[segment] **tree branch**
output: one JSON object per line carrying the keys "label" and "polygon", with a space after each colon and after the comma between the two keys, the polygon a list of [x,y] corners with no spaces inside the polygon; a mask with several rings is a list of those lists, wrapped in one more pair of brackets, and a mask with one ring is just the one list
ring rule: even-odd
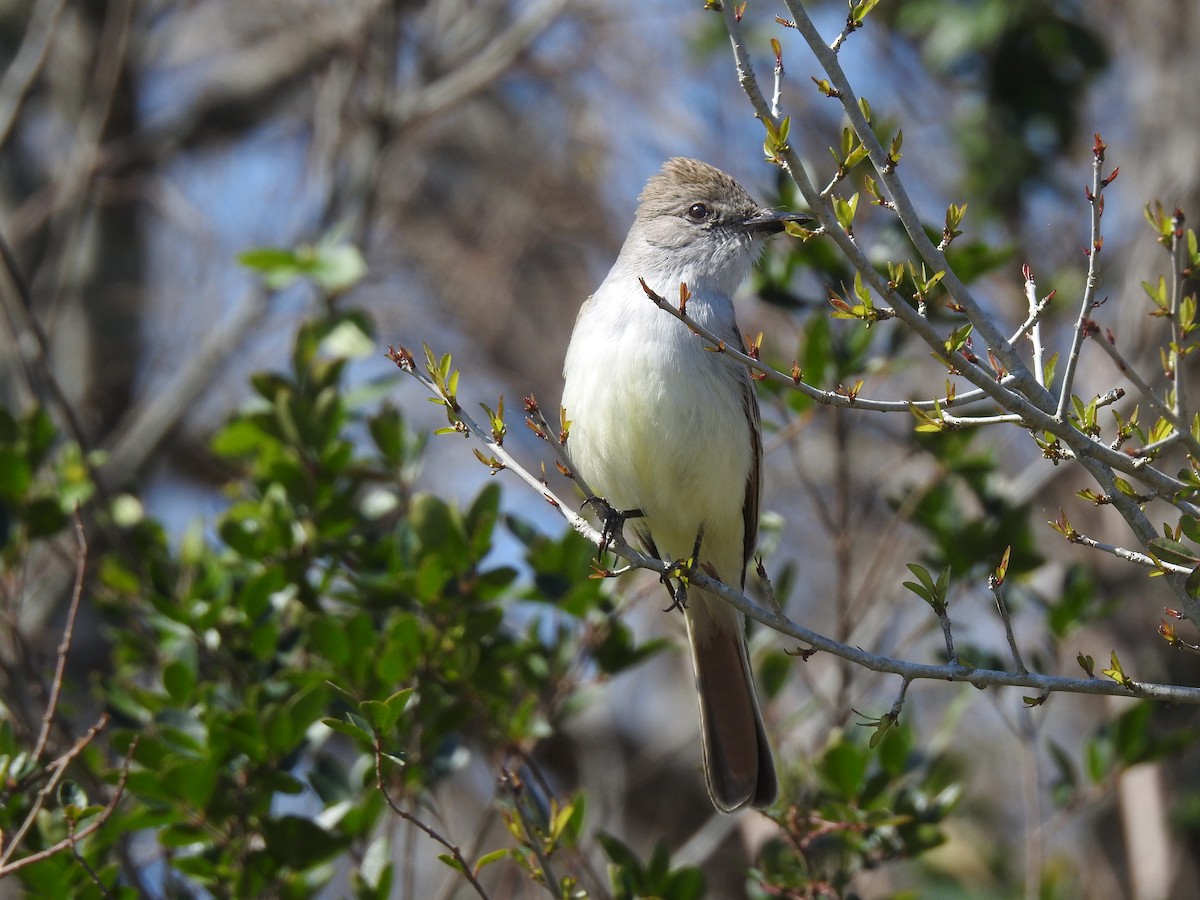
{"label": "tree branch", "polygon": [[[1030,672],[1015,672],[974,668],[959,664],[938,665],[914,662],[871,653],[861,648],[834,640],[788,619],[783,613],[763,608],[741,593],[700,571],[694,571],[690,577],[691,583],[721,597],[743,613],[779,633],[873,671],[897,675],[909,681],[921,679],[968,683],[977,687],[1012,686],[1035,690],[1046,694],[1060,692],[1140,697],[1178,703],[1200,704],[1200,688],[1145,682],[1131,682],[1132,687],[1094,678],[1073,678]],[[544,482],[531,474],[461,407],[453,409],[453,416],[462,425],[458,429],[475,437],[512,472],[536,491],[560,513],[571,527],[599,547],[602,540],[600,533],[575,510],[555,495]],[[671,564],[641,554],[629,546],[618,534],[608,545],[614,553],[635,567],[666,575],[672,571]],[[429,376],[416,367],[410,354],[401,348],[389,351],[389,356],[401,369],[414,377],[435,397],[446,399],[443,393]]]}

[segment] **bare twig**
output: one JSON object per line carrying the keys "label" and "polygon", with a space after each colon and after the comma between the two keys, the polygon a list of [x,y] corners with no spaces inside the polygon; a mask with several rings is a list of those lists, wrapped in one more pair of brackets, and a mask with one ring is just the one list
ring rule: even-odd
{"label": "bare twig", "polygon": [[[1185,272],[1188,265],[1187,239],[1182,211],[1177,209],[1172,219],[1172,281],[1170,315],[1172,338],[1170,357],[1171,374],[1174,380],[1174,395],[1173,412],[1179,421],[1186,422],[1188,415],[1186,369],[1182,364],[1185,336],[1181,312]],[[1190,426],[1184,429],[1190,434]]]}
{"label": "bare twig", "polygon": [[406,126],[418,119],[436,115],[439,111],[455,105],[490,84],[516,61],[546,29],[552,25],[567,7],[571,0],[538,0],[527,5],[521,17],[491,39],[485,47],[474,53],[466,63],[447,67],[447,74],[435,81],[417,86],[401,93],[392,100],[384,111],[394,127]]}
{"label": "bare twig", "polygon": [[487,900],[488,895],[464,857],[459,847],[423,821],[400,806],[392,797],[387,788],[383,772],[383,764],[384,754],[380,737],[377,733],[374,737],[374,746],[376,785],[388,806],[399,818],[415,827],[445,848],[456,863],[457,868],[479,896]]}
{"label": "bare twig", "polygon": [[898,721],[912,680],[904,676],[901,681],[900,689],[897,697],[887,715],[893,722]]}
{"label": "bare twig", "polygon": [[950,666],[958,666],[959,663],[956,651],[954,647],[951,623],[946,605],[944,603],[935,608],[936,615],[943,634],[947,655],[948,662]]}
{"label": "bare twig", "polygon": [[1093,342],[1100,347],[1112,361],[1120,372],[1132,383],[1142,397],[1155,413],[1168,421],[1174,428],[1179,440],[1184,442],[1190,453],[1200,457],[1200,442],[1192,435],[1190,426],[1180,415],[1159,396],[1116,345],[1114,336],[1110,334],[1102,336],[1097,333],[1093,335]]}
{"label": "bare twig", "polygon": [[[1028,331],[1033,347],[1033,359],[1032,366],[1034,375],[1041,387],[1046,387],[1044,375],[1045,369],[1043,357],[1040,322],[1041,317],[1047,304],[1038,300],[1036,282],[1031,268],[1027,265],[1022,268],[1025,276],[1024,291],[1028,306]],[[1020,333],[1024,333],[1024,325]]]}
{"label": "bare twig", "polygon": [[1186,566],[1155,559],[1143,553],[1106,543],[1098,541],[1074,530],[1068,539],[1072,542],[1106,553],[1148,569],[1167,572],[1185,576],[1191,573],[1192,569]]}
{"label": "bare twig", "polygon": [[25,97],[44,64],[56,24],[65,5],[65,0],[38,0],[29,17],[29,23],[19,49],[7,67],[0,83],[0,146],[6,144]]}
{"label": "bare twig", "polygon": [[1021,416],[1013,414],[1001,414],[986,416],[962,417],[943,412],[939,420],[947,429],[958,429],[968,427],[975,427],[998,424],[1011,424],[1024,425],[1024,421]]}
{"label": "bare twig", "polygon": [[1103,204],[1102,200],[1104,185],[1103,171],[1104,155],[1104,145],[1097,134],[1093,152],[1093,173],[1092,188],[1086,192],[1091,208],[1091,227],[1090,244],[1087,251],[1088,265],[1085,286],[1076,320],[1060,388],[1055,418],[1064,422],[1070,405],[1081,347],[1087,334],[1087,322],[1095,304],[1096,291],[1099,279],[1098,260],[1103,243],[1100,227]]}
{"label": "bare twig", "polygon": [[32,296],[27,283],[17,264],[16,257],[4,236],[0,232],[0,301],[13,335],[24,379],[32,396],[40,396],[39,385],[43,385],[52,405],[77,444],[85,450],[83,456],[84,464],[90,467],[86,437],[76,414],[50,363],[50,348],[48,336],[33,312]]}
{"label": "bare twig", "polygon": [[1002,580],[994,575],[989,575],[988,583],[993,595],[1003,623],[1011,655],[1018,672],[1024,674],[1028,671],[1022,659],[1014,632],[1010,613],[1004,596]]}
{"label": "bare twig", "polygon": [[[3,860],[0,860],[0,880],[28,866],[42,861],[60,853],[76,847],[78,843],[102,827],[112,815],[123,796],[134,752],[138,743],[135,737],[127,751],[120,771],[120,775],[112,796],[104,807],[88,825],[78,830],[72,829],[70,835],[56,843],[37,852],[13,861],[9,861],[10,852],[6,852]],[[101,721],[90,731],[79,746],[80,752],[106,722],[108,717],[102,717]],[[23,837],[25,824],[23,822],[23,830],[10,841],[9,850],[14,849],[19,843],[19,838]],[[28,822],[32,821],[33,813],[31,812]]]}
{"label": "bare twig", "polygon": [[42,859],[63,851],[101,826],[114,809],[122,794],[135,742],[128,752],[117,789],[97,820],[91,823],[73,839],[69,837],[48,848],[18,860],[12,860],[29,830],[37,819],[47,800],[54,792],[69,766],[108,724],[109,716],[105,712],[90,729],[64,753],[44,769],[50,775],[35,797],[30,810],[15,833],[9,839],[0,858],[0,878]]}
{"label": "bare twig", "polygon": [[74,585],[61,640],[57,652],[57,663],[50,694],[42,721],[42,726],[36,742],[33,754],[35,759],[40,759],[49,739],[61,691],[67,658],[71,644],[87,567],[88,547],[86,536],[78,507],[76,507],[74,518],[78,552]]}
{"label": "bare twig", "polygon": [[[852,408],[872,411],[910,413],[912,408],[930,410],[949,404],[946,397],[916,401],[899,401],[879,400],[849,395],[832,390],[823,390],[809,385],[796,376],[786,374],[749,355],[738,348],[732,347],[675,305],[643,284],[643,288],[652,302],[657,306],[686,325],[714,349],[726,354],[764,376],[766,380],[788,387],[821,404],[837,408]],[[986,394],[981,390],[955,396],[953,403],[958,406],[983,398]]]}

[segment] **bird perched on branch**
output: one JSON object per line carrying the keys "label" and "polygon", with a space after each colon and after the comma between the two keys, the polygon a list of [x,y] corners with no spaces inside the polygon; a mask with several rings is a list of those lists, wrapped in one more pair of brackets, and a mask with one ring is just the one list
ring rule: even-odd
{"label": "bird perched on branch", "polygon": [[[811,222],[808,216],[764,210],[731,176],[703,162],[675,157],[650,179],[642,193],[631,230],[609,274],[579,312],[565,360],[563,406],[568,428],[567,450],[575,471],[613,513],[628,520],[647,552],[664,561],[686,560],[740,590],[756,538],[759,518],[762,449],[760,415],[748,368],[726,354],[715,351],[686,325],[654,304],[647,294],[688,297],[686,313],[730,348],[744,348],[731,301],[768,237],[783,230],[786,222]],[[723,812],[770,805],[777,796],[776,773],[752,678],[742,613],[719,597],[692,586],[683,605],[697,688],[707,788],[715,808]]]}

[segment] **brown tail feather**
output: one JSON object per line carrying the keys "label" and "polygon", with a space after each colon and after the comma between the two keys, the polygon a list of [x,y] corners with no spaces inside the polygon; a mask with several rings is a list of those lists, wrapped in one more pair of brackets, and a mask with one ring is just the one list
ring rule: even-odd
{"label": "brown tail feather", "polygon": [[700,706],[700,716],[707,786],[714,806],[722,812],[731,812],[749,803],[758,808],[769,806],[777,797],[777,784],[772,756],[765,732],[751,675],[741,615],[719,598],[694,590],[689,598],[688,628]]}

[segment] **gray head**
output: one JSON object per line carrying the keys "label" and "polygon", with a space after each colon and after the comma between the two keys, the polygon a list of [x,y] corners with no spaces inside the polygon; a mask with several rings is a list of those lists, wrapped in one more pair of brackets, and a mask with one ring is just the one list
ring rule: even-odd
{"label": "gray head", "polygon": [[810,222],[809,216],[763,210],[735,180],[715,167],[693,159],[675,158],[666,161],[660,172],[650,178],[640,197],[635,222],[621,255],[633,257],[626,262],[667,269],[683,278],[714,282],[730,295],[747,275],[763,238],[783,230],[785,221]]}

